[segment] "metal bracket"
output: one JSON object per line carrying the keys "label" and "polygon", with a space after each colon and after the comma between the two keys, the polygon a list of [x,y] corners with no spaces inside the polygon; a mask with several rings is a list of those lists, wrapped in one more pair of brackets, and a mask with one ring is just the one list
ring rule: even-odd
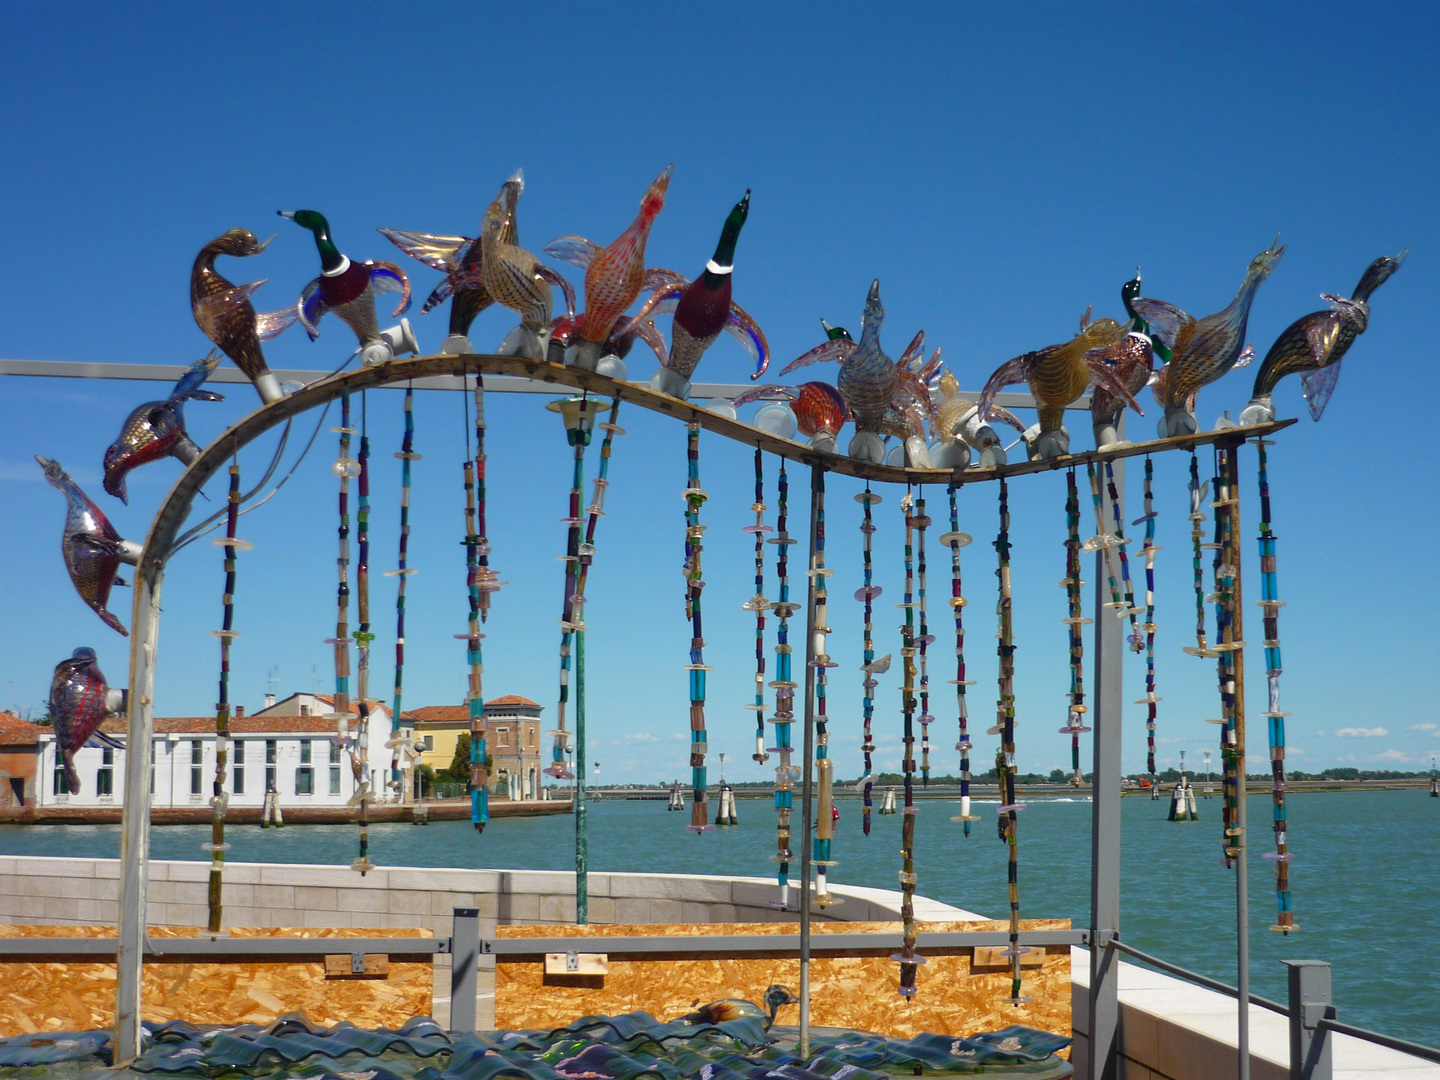
{"label": "metal bracket", "polygon": [[351,974],[364,974],[366,970],[365,965],[365,955],[362,953],[351,953]]}
{"label": "metal bracket", "polygon": [[442,954],[447,955],[452,953],[452,947],[453,939],[449,937],[445,937],[436,939],[436,954]]}

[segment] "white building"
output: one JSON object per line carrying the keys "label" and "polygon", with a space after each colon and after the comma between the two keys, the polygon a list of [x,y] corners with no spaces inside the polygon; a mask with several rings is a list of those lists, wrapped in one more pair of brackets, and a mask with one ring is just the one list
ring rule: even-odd
{"label": "white building", "polygon": [[[306,807],[344,807],[356,791],[350,754],[338,745],[338,721],[324,718],[333,712],[333,699],[322,695],[297,694],[254,715],[237,714],[230,721],[231,740],[224,784],[232,806],[261,808],[268,790],[277,792],[282,809]],[[152,748],[152,806],[170,808],[208,805],[214,787],[217,741],[214,716],[155,718]],[[126,750],[85,746],[74,755],[81,784],[80,794],[69,793],[52,732],[42,727],[37,806],[105,807],[123,805]],[[384,745],[391,737],[390,711],[383,703],[371,702],[367,745],[377,801],[397,801],[400,795],[389,785],[392,750]],[[124,719],[110,719],[101,728],[106,734],[124,743],[126,736]],[[353,737],[358,729],[358,708],[352,704],[348,730]]]}

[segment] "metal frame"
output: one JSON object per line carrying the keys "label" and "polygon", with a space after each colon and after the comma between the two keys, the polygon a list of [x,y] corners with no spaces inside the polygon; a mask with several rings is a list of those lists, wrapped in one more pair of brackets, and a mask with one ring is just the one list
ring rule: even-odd
{"label": "metal frame", "polygon": [[[177,535],[199,490],[238,449],[282,422],[350,391],[409,383],[420,389],[470,389],[483,374],[487,391],[553,393],[562,388],[588,390],[696,423],[721,435],[812,466],[812,518],[825,471],[888,482],[964,484],[1103,461],[1116,462],[1117,487],[1123,491],[1123,457],[1215,444],[1234,450],[1250,438],[1269,434],[1295,422],[1289,421],[1135,444],[983,470],[905,469],[854,461],[811,449],[647,388],[576,369],[513,357],[440,355],[414,358],[350,372],[276,371],[279,380],[308,383],[294,393],[248,415],[210,444],[176,482],[154,517],[135,575],[127,745],[146,746],[153,738],[153,702],[161,581]],[[1119,936],[1120,798],[1123,630],[1118,619],[1096,619],[1094,634],[1095,704],[1090,941],[1101,943],[1091,948],[1089,1076],[1108,1079],[1118,1075],[1118,966],[1108,945]],[[149,754],[127,754],[123,825],[116,1009],[116,1062],[127,1063],[140,1051],[140,973],[144,957],[160,955],[145,934],[145,895],[149,848]],[[0,375],[136,379],[168,382],[179,378],[183,366],[0,360]],[[810,893],[808,842],[802,838],[799,957],[801,962],[802,1049],[808,1033],[808,1002]],[[808,837],[811,812],[813,759],[813,669],[807,662],[802,837]],[[1247,903],[1243,834],[1237,882],[1239,975],[1242,991],[1248,991],[1248,939],[1243,917]],[[692,398],[733,397],[744,387],[697,383]],[[1246,1009],[1240,1009],[1240,1078],[1249,1074]],[[1001,394],[996,403],[1010,407],[1034,407],[1030,394]],[[1238,590],[1238,467],[1232,478]],[[814,580],[811,576],[806,649],[813,648]],[[244,375],[226,368],[211,377],[216,383],[244,383]],[[1097,554],[1096,610],[1103,604],[1103,555]],[[1237,672],[1237,695],[1243,702],[1243,666]],[[1088,409],[1084,399],[1070,408]]]}

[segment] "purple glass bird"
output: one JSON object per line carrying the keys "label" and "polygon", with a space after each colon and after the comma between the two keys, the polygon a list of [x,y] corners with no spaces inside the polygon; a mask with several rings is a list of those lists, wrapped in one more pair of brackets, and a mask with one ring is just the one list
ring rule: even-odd
{"label": "purple glass bird", "polygon": [[98,731],[105,717],[125,708],[125,690],[111,691],[98,665],[95,651],[87,646],[74,649],[72,657],[60,662],[54,669],[49,699],[49,710],[57,747],[65,771],[69,794],[78,794],[82,786],[74,762],[74,753],[94,739],[121,750],[124,744]]}
{"label": "purple glass bird", "polygon": [[64,494],[68,505],[62,537],[62,554],[73,584],[83,601],[96,612],[107,625],[125,637],[129,634],[117,617],[106,609],[112,586],[126,583],[118,577],[117,571],[122,562],[137,563],[141,550],[139,545],[123,540],[105,515],[86,495],[57,462],[37,455],[36,459],[43,469],[48,482]]}
{"label": "purple glass bird", "polygon": [[181,376],[167,400],[147,402],[134,409],[125,422],[119,437],[107,450],[104,459],[104,489],[128,505],[128,497],[125,478],[129,470],[166,456],[174,456],[188,467],[200,455],[200,449],[187,435],[182,407],[186,400],[222,401],[223,395],[199,388],[220,362],[220,353],[214,352],[195,363]]}

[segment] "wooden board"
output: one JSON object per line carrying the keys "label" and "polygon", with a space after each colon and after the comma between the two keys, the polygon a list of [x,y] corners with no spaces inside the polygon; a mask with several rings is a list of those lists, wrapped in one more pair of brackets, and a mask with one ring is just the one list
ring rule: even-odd
{"label": "wooden board", "polygon": [[[1023,993],[1035,1000],[1019,1007],[1006,1004],[1010,991],[1009,970],[973,972],[970,954],[931,958],[918,970],[918,994],[908,1001],[897,994],[899,966],[883,957],[813,959],[811,1022],[818,1027],[840,1027],[908,1038],[921,1032],[960,1035],[1022,1024],[1070,1037],[1070,947],[1058,945],[1026,955],[1040,966],[1025,968]],[[674,1019],[712,1001],[730,997],[759,1002],[770,985],[778,983],[798,991],[798,960],[778,959],[628,961],[611,952],[603,986],[564,986],[544,977],[540,962],[507,963],[496,958],[496,1026],[505,1029],[556,1027],[586,1014],[612,1014],[642,1009],[664,1020]],[[730,934],[762,935],[795,934],[794,924],[679,924],[611,926],[498,926],[499,938],[675,936]],[[838,923],[812,923],[813,936],[870,931],[900,932],[899,923]],[[1006,922],[923,922],[921,932],[1005,930]],[[1024,930],[1069,929],[1069,920],[1025,920]],[[777,1024],[798,1024],[797,1006],[780,1009]]]}
{"label": "wooden board", "polygon": [[[198,1024],[269,1023],[286,1013],[299,1013],[312,1023],[330,1025],[346,1020],[360,1027],[398,1027],[411,1017],[429,1015],[432,1008],[432,964],[425,962],[389,962],[387,975],[327,980],[323,957],[311,963],[240,963],[146,964],[143,970],[142,1019],[153,1021],[181,1019]],[[114,1023],[115,963],[0,963],[0,1036],[109,1028]],[[351,938],[376,936],[377,931],[359,928],[311,929],[263,928],[229,928],[229,937]],[[0,937],[115,937],[114,926],[0,926]],[[149,927],[151,938],[205,937],[207,933],[196,928]],[[431,937],[430,931],[390,929],[379,932],[391,937]],[[350,954],[343,954],[348,972]]]}

